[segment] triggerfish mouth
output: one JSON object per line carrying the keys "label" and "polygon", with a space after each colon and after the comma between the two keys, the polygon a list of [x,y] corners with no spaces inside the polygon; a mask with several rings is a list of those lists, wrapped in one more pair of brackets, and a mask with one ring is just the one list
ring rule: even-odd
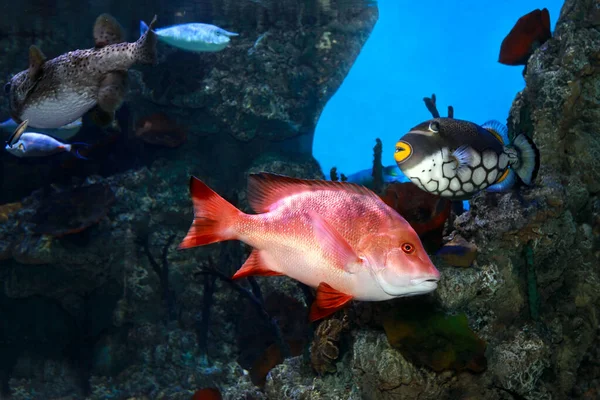
{"label": "triggerfish mouth", "polygon": [[[113,120],[115,111],[122,105],[127,90],[127,70],[135,64],[154,64],[156,60],[156,37],[151,30],[132,43],[125,42],[123,29],[113,17],[107,14],[102,14],[96,20],[93,31],[95,43],[95,48],[71,51],[48,60],[37,46],[31,46],[29,50],[29,68],[16,74],[4,87],[5,92],[9,97],[10,115],[18,123],[28,119],[31,128],[56,129],[71,123],[93,109],[96,119],[109,123]],[[155,17],[151,25],[156,21]]]}
{"label": "triggerfish mouth", "polygon": [[[230,37],[238,36],[237,33],[227,31],[214,25],[199,23],[188,23],[157,29],[154,30],[159,40],[172,46],[180,49],[192,52],[217,52],[226,48],[230,41]],[[149,28],[144,21],[140,21],[140,34],[144,34]]]}
{"label": "triggerfish mouth", "polygon": [[507,128],[498,121],[489,121],[480,126],[472,122],[450,118],[435,118],[415,126],[397,142],[394,155],[395,160],[402,171],[411,181],[424,191],[453,200],[466,200],[482,190],[495,191],[508,191],[516,181],[516,176],[527,185],[532,185],[539,169],[539,151],[531,139],[523,134],[516,135],[513,141],[509,141]]}
{"label": "triggerfish mouth", "polygon": [[310,310],[310,320],[314,321],[329,316],[346,305],[352,300],[377,301],[428,293],[436,289],[440,274],[427,255],[418,236],[408,222],[370,190],[353,183],[298,179],[267,173],[249,175],[248,199],[253,210],[259,214],[244,214],[195,177],[191,178],[190,189],[194,207],[194,219],[189,232],[178,247],[184,249],[229,240],[239,240],[253,247],[253,251],[240,269],[234,274],[233,279],[256,275],[268,276],[285,275],[316,289],[316,299]]}
{"label": "triggerfish mouth", "polygon": [[64,152],[68,152],[81,159],[88,159],[79,153],[80,148],[87,148],[89,144],[83,143],[72,143],[70,144],[64,143],[50,136],[41,133],[33,132],[26,132],[29,121],[25,120],[18,126],[6,143],[5,150],[11,154],[20,158],[33,157],[45,157]]}

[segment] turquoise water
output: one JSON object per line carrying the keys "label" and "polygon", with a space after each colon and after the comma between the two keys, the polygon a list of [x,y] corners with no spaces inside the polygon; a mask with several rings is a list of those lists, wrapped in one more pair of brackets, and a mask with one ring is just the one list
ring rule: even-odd
{"label": "turquoise water", "polygon": [[[372,149],[378,136],[383,142],[383,165],[394,165],[393,149],[397,139],[410,128],[431,117],[421,98],[436,93],[440,114],[445,117],[448,104],[454,106],[455,117],[481,123],[493,118],[505,123],[515,94],[524,87],[523,68],[503,65],[497,62],[501,42],[514,25],[518,18],[537,8],[548,8],[553,31],[563,3],[559,1],[508,0],[499,2],[468,0],[458,2],[433,0],[412,1],[402,0],[379,0],[379,19],[369,39],[341,87],[325,107],[317,126],[313,148],[314,154],[326,173],[334,166],[346,175],[372,166],[372,153],[363,149]],[[340,135],[345,140],[340,144]]]}

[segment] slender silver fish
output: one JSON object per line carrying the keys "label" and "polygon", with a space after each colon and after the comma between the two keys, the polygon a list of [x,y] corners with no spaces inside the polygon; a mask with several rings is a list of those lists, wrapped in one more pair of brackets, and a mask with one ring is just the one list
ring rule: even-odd
{"label": "slender silver fish", "polygon": [[79,142],[70,144],[64,143],[50,136],[41,133],[33,132],[25,132],[28,125],[28,120],[24,120],[17,128],[6,143],[5,150],[11,154],[20,158],[33,157],[44,157],[63,152],[68,152],[82,159],[88,159],[79,153],[80,148],[89,146],[88,144]]}

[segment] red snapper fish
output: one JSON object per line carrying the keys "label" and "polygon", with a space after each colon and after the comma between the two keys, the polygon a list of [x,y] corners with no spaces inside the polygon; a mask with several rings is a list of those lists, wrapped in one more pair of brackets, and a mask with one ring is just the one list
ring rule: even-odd
{"label": "red snapper fish", "polygon": [[310,320],[314,321],[329,316],[353,300],[366,301],[383,301],[398,297],[425,294],[436,289],[440,274],[427,255],[417,234],[405,219],[381,200],[376,194],[364,187],[352,183],[297,179],[269,173],[249,175],[248,200],[253,210],[259,214],[245,214],[229,203],[197,178],[191,176],[190,189],[194,207],[194,219],[191,227],[178,248],[183,249],[229,240],[240,240],[254,248],[248,259],[234,275],[233,279],[254,275],[271,276],[284,275],[317,289],[315,301],[310,309]]}

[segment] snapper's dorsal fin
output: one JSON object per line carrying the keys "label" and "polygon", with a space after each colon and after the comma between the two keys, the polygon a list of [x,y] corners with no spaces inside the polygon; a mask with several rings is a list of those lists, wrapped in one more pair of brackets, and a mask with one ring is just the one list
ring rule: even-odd
{"label": "snapper's dorsal fin", "polygon": [[504,145],[507,145],[510,141],[508,135],[508,130],[506,126],[500,122],[496,120],[490,120],[481,125],[482,127],[491,133],[498,141]]}
{"label": "snapper's dorsal fin", "polygon": [[355,193],[375,198],[380,199],[374,192],[362,186],[356,184],[345,182],[338,182],[322,180],[313,180],[293,178],[275,174],[263,172],[249,175],[248,190],[248,200],[253,210],[258,213],[267,212],[271,210],[272,205],[286,197],[291,195],[320,190],[336,190]]}
{"label": "snapper's dorsal fin", "polygon": [[112,44],[121,43],[125,41],[124,29],[114,17],[106,13],[104,13],[97,17],[93,30],[93,34],[96,48],[101,48]]}
{"label": "snapper's dorsal fin", "polygon": [[7,142],[12,148],[12,145],[18,141],[21,136],[25,131],[28,125],[29,120],[25,120],[19,124],[13,133],[9,138]]}
{"label": "snapper's dorsal fin", "polygon": [[29,65],[28,74],[30,79],[36,81],[42,72],[44,63],[46,62],[46,57],[38,46],[32,45],[29,49]]}

